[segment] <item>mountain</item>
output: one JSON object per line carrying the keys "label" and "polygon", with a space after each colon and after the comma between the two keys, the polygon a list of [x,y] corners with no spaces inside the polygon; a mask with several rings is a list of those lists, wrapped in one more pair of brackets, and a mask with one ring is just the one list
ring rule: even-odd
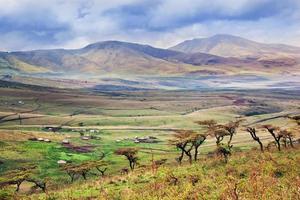
{"label": "mountain", "polygon": [[189,54],[172,50],[156,48],[151,46],[117,41],[106,41],[92,44],[80,49],[68,50],[63,49],[43,50],[26,51],[18,52],[4,52],[0,53],[0,64],[2,71],[13,71],[16,73],[56,73],[81,74],[106,75],[110,74],[133,75],[177,75],[188,74],[200,68],[196,66],[207,65],[220,65],[233,64],[238,61],[213,55],[199,53]]}
{"label": "mountain", "polygon": [[115,41],[107,41],[91,44],[81,49],[71,50],[58,49],[50,50],[41,50],[17,52],[4,52],[0,53],[0,64],[1,68],[12,69],[19,72],[36,73],[49,73],[53,72],[66,73],[82,73],[103,75],[103,73],[122,74],[177,74],[192,70],[193,66],[169,61],[167,58],[178,55],[183,53],[170,50],[155,48],[148,45],[144,45]]}
{"label": "mountain", "polygon": [[[200,75],[230,74],[237,73],[255,73],[259,71],[273,73],[276,66],[279,70],[275,73],[292,73],[295,67],[299,66],[300,60],[298,49],[300,48],[283,45],[274,45],[262,44],[234,36],[224,35],[218,35],[213,37],[204,39],[196,39],[184,42],[170,49],[165,49],[157,48],[147,45],[117,41],[107,41],[90,44],[83,48],[70,50],[64,49],[39,50],[12,52],[0,52],[0,74],[18,74],[52,76],[81,76],[86,75],[87,77],[94,76],[125,75],[136,76],[171,76]],[[294,67],[292,70],[287,67]]]}
{"label": "mountain", "polygon": [[224,57],[254,58],[276,58],[280,57],[291,58],[300,56],[300,47],[295,47],[286,45],[278,44],[266,44],[255,42],[250,40],[235,36],[223,34],[219,34],[211,37],[206,38],[198,39],[187,40],[172,47],[168,49],[172,50],[179,51],[186,53],[204,53],[216,55]]}

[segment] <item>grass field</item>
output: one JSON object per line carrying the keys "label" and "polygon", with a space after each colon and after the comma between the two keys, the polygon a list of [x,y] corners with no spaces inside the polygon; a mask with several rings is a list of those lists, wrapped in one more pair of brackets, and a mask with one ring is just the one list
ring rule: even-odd
{"label": "grass field", "polygon": [[[46,193],[33,194],[28,196],[19,193],[15,198],[20,199],[124,199],[192,199],[248,199],[252,200],[259,199],[299,199],[300,195],[299,162],[300,158],[299,147],[295,149],[291,149],[280,152],[273,151],[262,153],[254,150],[245,152],[236,152],[231,158],[229,163],[225,164],[218,158],[209,158],[202,156],[200,160],[192,165],[185,164],[181,166],[175,165],[166,165],[153,171],[149,168],[140,169],[127,175],[115,175],[87,181],[80,180],[71,185],[68,185],[63,188],[57,188]],[[12,193],[6,192],[8,196]]]}
{"label": "grass field", "polygon": [[[238,119],[245,119],[233,139],[234,151],[248,150],[257,145],[245,130],[246,125],[257,126],[264,124],[271,124],[286,128],[292,128],[296,126],[294,122],[281,116],[288,114],[300,114],[300,98],[296,91],[282,90],[251,90],[245,91],[241,90],[191,91],[162,91],[158,90],[146,91],[118,91],[107,93],[100,93],[83,90],[52,89],[39,90],[11,88],[0,88],[0,115],[24,112],[21,117],[35,117],[29,119],[4,123],[0,124],[0,162],[0,176],[10,170],[20,167],[29,163],[38,166],[37,176],[42,179],[49,179],[49,188],[55,188],[62,184],[70,183],[69,177],[62,171],[57,163],[58,160],[63,160],[78,164],[90,160],[97,160],[104,153],[104,160],[109,162],[107,175],[117,175],[120,170],[128,165],[127,160],[121,156],[115,155],[114,151],[121,147],[137,147],[139,151],[138,156],[140,165],[151,165],[152,155],[156,159],[167,158],[169,165],[173,165],[180,152],[169,143],[174,131],[184,129],[205,133],[204,129],[195,123],[195,121],[213,119],[220,123],[224,123]],[[85,153],[76,152],[65,147],[60,143],[65,139],[69,140],[72,145],[79,146],[92,146],[92,151]],[[215,149],[215,138],[208,138],[200,149],[200,153],[202,156]],[[159,139],[157,143],[135,143],[132,139],[145,136],[154,136]],[[272,140],[271,135],[260,129],[258,133],[265,145]],[[27,140],[33,137],[40,137],[50,139],[51,143]],[[96,136],[98,139],[81,140],[80,134]],[[48,126],[61,127],[60,131],[54,132],[44,129]],[[28,184],[22,184],[20,194],[29,192]],[[39,105],[38,109],[31,113],[26,113],[26,110],[31,110],[37,107]],[[132,190],[140,192],[138,187]]]}

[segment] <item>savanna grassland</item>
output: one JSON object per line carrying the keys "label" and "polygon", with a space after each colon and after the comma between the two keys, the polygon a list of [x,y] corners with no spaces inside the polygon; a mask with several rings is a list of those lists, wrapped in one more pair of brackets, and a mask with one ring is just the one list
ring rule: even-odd
{"label": "savanna grassland", "polygon": [[[210,90],[196,91],[182,90],[176,91],[150,90],[98,92],[86,89],[61,89],[38,87],[26,87],[18,85],[14,87],[0,87],[0,116],[9,116],[5,119],[20,118],[16,120],[8,120],[0,124],[0,182],[5,182],[9,174],[24,176],[21,171],[33,167],[34,171],[27,175],[47,184],[46,194],[38,187],[33,187],[35,182],[25,181],[20,185],[19,191],[15,192],[15,183],[1,186],[0,199],[168,199],[299,199],[300,187],[299,176],[300,156],[297,141],[299,130],[296,121],[289,118],[300,114],[298,90]],[[204,134],[208,129],[194,122],[213,119],[220,125],[233,121],[241,120],[232,140],[230,149],[231,155],[226,165],[221,155],[216,156],[212,154],[217,147],[214,136],[209,135],[199,149],[199,159],[190,166],[185,156],[180,166],[176,160],[181,151],[169,142],[177,131],[186,130]],[[259,147],[246,130],[247,127],[255,127],[264,147],[273,140],[272,135],[262,126],[267,124],[293,131],[294,148],[288,147],[279,152],[274,145],[263,153],[258,152]],[[69,176],[58,161],[64,161],[68,164],[79,166],[83,163],[100,160],[106,163],[102,167],[107,169],[102,177],[96,169],[88,170],[85,179],[77,175],[72,184]],[[120,175],[120,171],[129,166],[126,158],[115,153],[118,148],[137,148],[138,163],[134,171]],[[136,142],[136,138],[143,138],[149,136],[154,137],[156,142]],[[160,166],[153,167],[154,161],[166,159]],[[228,136],[222,142],[228,143]],[[67,140],[68,144],[62,144]]]}

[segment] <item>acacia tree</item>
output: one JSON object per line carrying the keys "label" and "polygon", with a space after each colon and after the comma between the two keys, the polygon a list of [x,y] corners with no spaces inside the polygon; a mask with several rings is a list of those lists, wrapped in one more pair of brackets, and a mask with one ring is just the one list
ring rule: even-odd
{"label": "acacia tree", "polygon": [[256,133],[256,129],[253,127],[248,127],[247,126],[246,131],[249,132],[253,140],[259,143],[261,152],[264,152],[264,148],[262,143],[260,139],[257,135]]}
{"label": "acacia tree", "polygon": [[192,160],[192,156],[191,151],[193,149],[192,138],[194,132],[189,130],[178,130],[177,132],[176,130],[172,140],[170,140],[170,143],[174,145],[179,149],[181,150],[181,154],[178,159],[179,163],[181,163],[184,156],[185,155],[187,155],[191,164]]}
{"label": "acacia tree", "polygon": [[280,152],[281,150],[281,146],[280,141],[283,137],[283,136],[280,131],[279,127],[276,127],[272,125],[268,124],[269,125],[263,125],[262,128],[265,128],[272,136],[273,137],[277,147]]}
{"label": "acacia tree", "polygon": [[224,125],[221,126],[225,129],[223,130],[226,130],[228,134],[226,135],[229,135],[229,139],[227,143],[228,148],[231,149],[233,145],[231,145],[231,144],[233,137],[236,133],[238,127],[239,127],[241,120],[236,120],[238,121],[232,121]]}
{"label": "acacia tree", "polygon": [[[178,132],[177,130],[173,136],[173,139],[171,140],[170,141],[171,144],[176,146],[177,148],[181,150],[181,154],[178,159],[179,163],[181,163],[184,156],[185,154],[188,158],[190,163],[192,163],[193,156],[195,161],[197,160],[199,147],[203,144],[206,139],[206,135],[202,134],[199,134],[191,130],[178,130]],[[194,148],[194,156],[192,155],[192,151]]]}
{"label": "acacia tree", "polygon": [[[241,121],[241,120],[230,122],[224,125],[220,124],[219,124],[214,120],[205,120],[203,121],[197,121],[196,123],[202,126],[204,126],[207,130],[206,134],[215,137],[216,141],[217,148],[215,152],[216,154],[224,156],[224,160],[226,164],[228,162],[228,158],[231,154],[231,150],[232,146],[231,144],[234,134],[236,134],[236,131]],[[230,136],[228,140],[227,145],[223,145],[222,141],[226,136]]]}
{"label": "acacia tree", "polygon": [[35,166],[27,166],[25,167],[21,167],[16,169],[10,170],[3,175],[0,180],[0,187],[3,187],[9,185],[16,185],[16,191],[18,192],[22,183],[26,181],[29,182],[34,183],[37,187],[41,188],[45,193],[46,188],[46,184],[44,181],[36,179],[34,175],[36,174],[37,167]]}
{"label": "acacia tree", "polygon": [[87,161],[83,163],[79,164],[64,164],[62,167],[63,170],[70,176],[71,180],[71,182],[74,182],[75,178],[79,176],[83,176],[81,177],[85,180],[87,180],[87,176],[90,171],[94,169],[96,169],[103,175],[107,168],[103,169],[100,168],[107,165],[108,164],[104,161],[99,160],[101,161],[99,161]]}
{"label": "acacia tree", "polygon": [[198,150],[201,145],[203,144],[206,139],[206,135],[204,134],[195,134],[192,138],[191,142],[192,142],[193,145],[195,150],[194,153],[194,161],[197,161],[198,154]]}
{"label": "acacia tree", "polygon": [[126,157],[129,162],[129,167],[130,165],[131,170],[134,170],[135,166],[137,163],[138,159],[137,155],[138,151],[138,149],[134,148],[120,148],[115,151],[115,154],[120,155],[122,155]]}
{"label": "acacia tree", "polygon": [[291,147],[294,148],[293,141],[292,142],[293,133],[290,131],[283,129],[285,130],[280,130],[280,135],[282,135],[285,147],[287,147],[287,144],[289,140],[289,142]]}
{"label": "acacia tree", "polygon": [[224,129],[223,125],[219,125],[215,120],[206,120],[202,121],[197,121],[196,123],[200,125],[205,127],[207,130],[206,134],[211,136],[215,137],[217,146],[220,146],[222,141],[223,141],[224,137],[228,135],[228,132]]}

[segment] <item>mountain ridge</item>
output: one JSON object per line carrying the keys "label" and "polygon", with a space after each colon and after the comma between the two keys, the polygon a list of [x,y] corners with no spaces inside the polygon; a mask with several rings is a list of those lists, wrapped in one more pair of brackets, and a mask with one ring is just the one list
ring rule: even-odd
{"label": "mountain ridge", "polygon": [[[298,55],[298,48],[286,45],[272,45],[259,43],[239,37],[223,34],[204,39],[197,39],[189,40],[179,44],[193,43],[188,50],[184,51],[176,45],[175,47],[168,49],[157,48],[150,45],[134,43],[112,40],[93,43],[78,49],[49,49],[25,51],[5,52],[0,52],[0,73],[6,73],[10,71],[14,73],[50,73],[79,74],[106,75],[110,74],[133,75],[181,75],[210,72],[214,75],[216,69],[220,73],[225,73],[239,69],[247,68],[247,70],[265,70],[265,67],[283,67],[296,66],[300,61],[300,47]],[[228,52],[235,55],[220,55],[216,49],[224,53]],[[223,45],[223,48],[216,48],[215,45]],[[234,47],[224,45],[231,42]],[[244,53],[256,53],[244,56]],[[197,52],[199,48],[205,52]],[[240,54],[237,53],[242,49],[244,51]]]}
{"label": "mountain ridge", "polygon": [[262,54],[275,54],[279,52],[282,53],[300,54],[300,47],[293,46],[284,44],[267,44],[254,41],[250,40],[237,36],[230,35],[224,34],[219,34],[211,37],[201,38],[195,38],[191,40],[186,40],[172,47],[167,49],[179,51],[187,53],[206,53],[226,57],[245,57],[249,56],[256,57]]}

